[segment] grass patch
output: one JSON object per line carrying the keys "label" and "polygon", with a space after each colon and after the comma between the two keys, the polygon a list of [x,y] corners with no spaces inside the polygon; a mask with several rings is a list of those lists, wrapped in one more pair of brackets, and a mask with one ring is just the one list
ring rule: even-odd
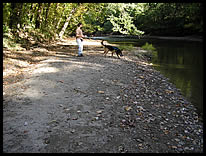
{"label": "grass patch", "polygon": [[132,44],[124,45],[126,44],[121,44],[118,48],[121,50],[132,51],[134,48]]}

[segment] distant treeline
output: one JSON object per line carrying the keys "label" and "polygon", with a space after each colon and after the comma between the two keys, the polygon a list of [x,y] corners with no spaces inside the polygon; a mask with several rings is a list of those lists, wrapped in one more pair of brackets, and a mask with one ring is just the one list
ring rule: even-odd
{"label": "distant treeline", "polygon": [[57,37],[62,38],[63,35],[70,36],[75,34],[76,27],[79,22],[83,23],[83,30],[85,34],[90,35],[113,34],[140,35],[146,34],[155,35],[164,35],[179,36],[199,34],[203,32],[203,3],[3,3],[3,32],[6,33],[10,32],[15,33],[19,31],[38,31],[48,38],[53,37]]}

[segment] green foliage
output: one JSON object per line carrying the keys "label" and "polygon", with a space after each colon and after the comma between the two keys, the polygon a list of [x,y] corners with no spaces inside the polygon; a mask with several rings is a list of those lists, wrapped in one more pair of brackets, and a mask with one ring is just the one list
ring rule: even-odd
{"label": "green foliage", "polygon": [[112,31],[113,26],[111,22],[110,21],[106,21],[103,26],[103,32],[106,33],[111,33]]}
{"label": "green foliage", "polygon": [[145,50],[149,51],[153,52],[151,51],[156,51],[156,49],[153,45],[148,43],[147,41],[145,44],[145,46],[144,44],[141,48]]}
{"label": "green foliage", "polygon": [[6,34],[4,33],[9,33],[10,32],[10,28],[6,25],[3,25],[3,33]]}
{"label": "green foliage", "polygon": [[[94,34],[92,35],[104,33],[107,34],[112,33],[128,35],[136,35],[140,36],[144,34],[161,35],[185,35],[199,33],[203,32],[203,4],[199,3],[3,3],[3,35],[11,33],[16,37],[18,37],[16,33],[29,31],[31,32],[35,31],[41,34],[44,39],[54,39],[61,31],[65,35],[75,35],[75,31],[78,23],[83,22],[83,30],[86,35]],[[42,40],[39,36],[35,39]]]}
{"label": "green foliage", "polygon": [[132,51],[134,48],[132,44],[122,44],[118,47],[121,51],[122,50]]}
{"label": "green foliage", "polygon": [[148,52],[144,52],[143,55],[150,58],[152,57],[154,63],[157,59],[157,53],[156,49],[153,45],[148,43],[147,41],[145,44],[146,45],[141,46],[143,47],[140,47]]}
{"label": "green foliage", "polygon": [[138,11],[137,10],[135,6],[134,8],[135,4],[126,3],[111,3],[113,4],[109,4],[109,10],[108,12],[112,13],[111,14],[107,19],[110,21],[113,26],[112,30],[115,32],[118,32],[122,34],[131,35],[136,35],[140,36],[145,33],[144,32],[137,29],[137,28],[133,23],[133,16],[130,15],[138,13],[134,11]]}
{"label": "green foliage", "polygon": [[[155,35],[168,35],[181,36],[190,34],[203,32],[202,27],[203,29],[203,4],[199,3],[145,3],[144,8],[144,14],[140,14],[136,17],[135,24],[140,25],[140,27],[139,28],[143,30],[147,33],[149,33]],[[194,24],[189,28],[184,26],[184,25],[188,26],[186,25]]]}
{"label": "green foliage", "polygon": [[4,33],[3,43],[3,47],[8,47],[6,48],[11,47],[18,47],[19,46],[13,36],[9,31],[8,33]]}

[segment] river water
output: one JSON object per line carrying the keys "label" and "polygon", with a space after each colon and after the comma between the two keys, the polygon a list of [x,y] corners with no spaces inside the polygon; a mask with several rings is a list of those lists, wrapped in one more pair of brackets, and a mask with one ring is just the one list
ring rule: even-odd
{"label": "river water", "polygon": [[156,52],[153,53],[152,62],[155,69],[160,71],[164,75],[169,78],[172,83],[176,85],[176,87],[180,89],[182,94],[197,108],[199,114],[203,117],[203,42],[200,40],[190,40],[182,38],[154,38],[140,39],[117,37],[108,38],[106,37],[98,37],[94,39],[102,39],[106,40],[110,43],[129,45],[131,46],[140,47],[147,42],[152,45],[156,48]]}

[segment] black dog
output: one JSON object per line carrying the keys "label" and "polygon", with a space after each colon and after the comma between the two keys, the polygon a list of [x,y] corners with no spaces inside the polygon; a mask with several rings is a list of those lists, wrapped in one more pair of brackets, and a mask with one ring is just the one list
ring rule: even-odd
{"label": "black dog", "polygon": [[117,56],[120,60],[119,54],[121,56],[123,56],[122,52],[119,48],[109,45],[104,45],[103,42],[104,41],[103,39],[101,43],[104,47],[104,55],[106,58],[106,54],[110,51],[112,52],[112,57],[113,55],[113,54],[115,51]]}

